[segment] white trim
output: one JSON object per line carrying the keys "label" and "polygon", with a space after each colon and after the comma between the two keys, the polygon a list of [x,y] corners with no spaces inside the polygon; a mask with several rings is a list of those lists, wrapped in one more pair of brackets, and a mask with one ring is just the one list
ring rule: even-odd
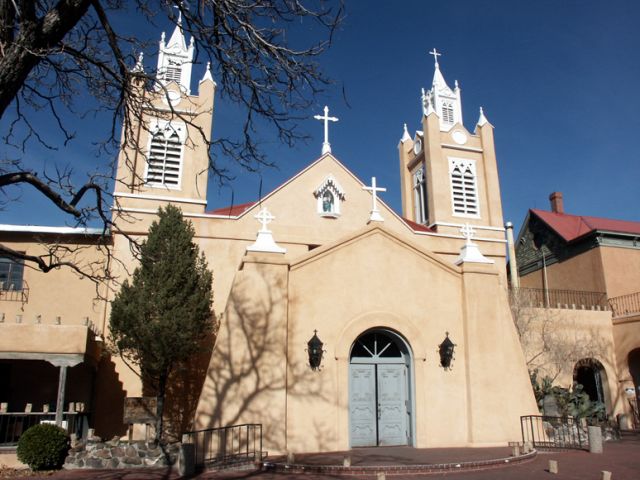
{"label": "white trim", "polygon": [[457,150],[474,152],[478,153],[482,153],[483,149],[481,148],[465,146],[460,145],[448,144],[443,143],[440,145],[444,148],[454,149]]}
{"label": "white trim", "polygon": [[0,231],[9,232],[40,233],[76,234],[80,234],[93,235],[106,233],[107,231],[101,228],[68,227],[37,226],[27,225],[0,224]]}
{"label": "white trim", "polygon": [[191,198],[179,198],[167,196],[146,195],[140,194],[122,193],[116,192],[112,195],[115,197],[120,197],[140,199],[146,200],[150,200],[167,201],[179,203],[187,203],[204,205],[208,204],[206,200],[195,199]]}
{"label": "white trim", "polygon": [[[203,218],[234,219],[238,219],[240,216],[233,216],[214,214],[204,213],[184,212],[181,214],[185,217]],[[148,214],[157,215],[157,210],[139,208],[123,207],[112,207],[111,210],[118,212],[126,212]]]}
{"label": "white trim", "polygon": [[[445,226],[459,228],[463,228],[464,224],[453,223],[447,222],[435,222],[428,227],[430,228],[440,226]],[[480,229],[494,231],[503,232],[506,230],[501,227],[496,227],[477,225],[473,225],[473,229]]]}
{"label": "white trim", "polygon": [[[457,239],[461,239],[466,241],[466,238],[460,235],[442,234],[430,232],[415,231],[414,229],[414,233],[418,235],[432,236],[446,238]],[[506,244],[508,240],[502,239],[496,239],[481,237],[474,237],[474,241],[482,241],[496,243],[502,243]]]}

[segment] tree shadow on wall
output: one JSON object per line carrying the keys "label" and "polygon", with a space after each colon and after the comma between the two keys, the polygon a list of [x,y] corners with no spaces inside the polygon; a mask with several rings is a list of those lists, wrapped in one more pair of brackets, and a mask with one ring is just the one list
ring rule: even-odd
{"label": "tree shadow on wall", "polygon": [[296,326],[287,323],[287,291],[284,278],[271,278],[259,271],[242,271],[237,276],[232,289],[212,356],[207,379],[202,394],[200,408],[199,429],[248,423],[261,423],[266,447],[282,451],[287,450],[285,431],[286,392],[297,391],[296,396],[305,395],[314,400],[321,400],[323,396],[321,378],[306,365],[293,365],[287,351],[287,342]]}
{"label": "tree shadow on wall", "polygon": [[164,420],[166,438],[171,441],[179,441],[183,432],[194,430],[193,422],[198,402],[205,380],[215,339],[215,328],[213,333],[203,341],[201,352],[193,356],[189,360],[178,365],[171,373],[167,383]]}
{"label": "tree shadow on wall", "polygon": [[93,414],[94,412],[93,425],[97,434],[103,438],[110,438],[125,435],[127,431],[127,427],[123,422],[123,417],[124,401],[126,393],[120,380],[115,364],[112,360],[110,355],[105,355],[100,360],[96,377]]}

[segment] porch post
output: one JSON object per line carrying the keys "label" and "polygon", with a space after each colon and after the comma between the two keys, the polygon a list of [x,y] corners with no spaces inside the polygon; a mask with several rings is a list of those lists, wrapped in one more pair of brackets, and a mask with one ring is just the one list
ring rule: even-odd
{"label": "porch post", "polygon": [[60,368],[58,389],[56,406],[55,421],[57,426],[62,427],[62,423],[64,406],[65,388],[66,390],[67,366],[62,364],[59,368]]}

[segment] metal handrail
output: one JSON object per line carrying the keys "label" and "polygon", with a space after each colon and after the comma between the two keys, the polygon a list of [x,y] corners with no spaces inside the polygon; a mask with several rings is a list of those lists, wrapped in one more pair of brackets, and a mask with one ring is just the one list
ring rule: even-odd
{"label": "metal handrail", "polygon": [[635,293],[613,297],[608,300],[610,307],[613,313],[613,318],[617,317],[636,314],[640,313],[640,292],[635,292]]}
{"label": "metal handrail", "polygon": [[516,304],[522,307],[549,308],[572,309],[595,309],[608,310],[609,306],[605,292],[553,289],[545,289],[524,287],[510,288],[510,300],[512,305]]}
{"label": "metal handrail", "polygon": [[584,431],[579,419],[569,416],[565,417],[534,415],[521,416],[521,428],[523,443],[530,443],[534,449],[540,450],[571,449],[587,449],[589,444],[588,437],[588,433]]}
{"label": "metal handrail", "polygon": [[195,464],[197,468],[208,467],[218,467],[247,462],[258,461],[262,460],[262,424],[243,424],[186,432],[183,436],[183,443],[189,443],[194,445],[195,455]]}

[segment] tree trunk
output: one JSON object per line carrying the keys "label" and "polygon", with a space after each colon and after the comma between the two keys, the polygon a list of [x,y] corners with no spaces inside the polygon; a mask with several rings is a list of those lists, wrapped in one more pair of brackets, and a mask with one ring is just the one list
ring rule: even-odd
{"label": "tree trunk", "polygon": [[162,373],[159,379],[158,388],[158,404],[156,426],[156,433],[155,438],[156,442],[160,442],[162,438],[163,423],[164,405],[165,396],[168,373]]}

